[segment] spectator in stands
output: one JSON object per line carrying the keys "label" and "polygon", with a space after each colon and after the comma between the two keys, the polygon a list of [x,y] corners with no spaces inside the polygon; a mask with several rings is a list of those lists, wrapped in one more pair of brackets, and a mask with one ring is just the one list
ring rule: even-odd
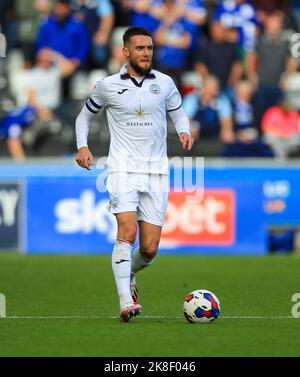
{"label": "spectator in stands", "polygon": [[61,77],[63,73],[63,64],[60,68],[60,63],[59,56],[56,62],[55,60],[55,55],[48,50],[44,49],[37,54],[35,66],[30,70],[27,71],[27,90],[32,103],[34,100],[35,106],[49,112],[49,115],[59,107],[61,103]]}
{"label": "spectator in stands", "polygon": [[280,86],[283,91],[285,95],[286,100],[289,104],[291,108],[300,112],[300,79],[299,64],[299,60],[295,58],[291,58],[288,62],[286,71],[282,75],[280,83]]}
{"label": "spectator in stands", "polygon": [[214,21],[210,26],[210,33],[211,39],[205,43],[200,48],[196,58],[195,69],[202,77],[206,77],[209,74],[215,75],[219,80],[222,90],[225,90],[231,88],[238,82],[242,75],[243,69],[238,53],[238,47],[236,43],[226,41],[226,29],[220,22]]}
{"label": "spectator in stands", "polygon": [[247,54],[249,52],[254,50],[256,44],[258,19],[257,18],[256,11],[251,2],[247,0],[225,0],[217,6],[215,12],[213,16],[213,20],[221,22],[227,29],[237,29],[237,41],[242,51],[243,55]]}
{"label": "spectator in stands", "polygon": [[[193,69],[193,65],[196,53],[199,48],[200,43],[200,39],[202,31],[202,27],[205,23],[207,19],[207,11],[205,2],[202,0],[177,0],[175,1],[177,12],[177,17],[185,19],[185,26],[192,37],[191,42],[187,57],[187,69]],[[161,20],[166,17],[166,8],[164,2],[160,4],[157,3],[153,10],[153,14],[157,19]]]}
{"label": "spectator in stands", "polygon": [[38,33],[37,44],[37,51],[43,49],[47,49],[52,52],[55,56],[60,55],[61,65],[63,65],[63,73],[66,80],[64,80],[64,97],[68,97],[69,85],[69,81],[67,78],[73,74],[83,62],[86,57],[89,47],[89,43],[87,31],[84,25],[80,22],[74,19],[71,14],[70,0],[57,0],[54,6],[54,10],[53,15],[46,19],[41,25]]}
{"label": "spectator in stands", "polygon": [[254,128],[254,111],[252,102],[253,96],[253,86],[251,82],[247,80],[241,80],[235,85],[234,108],[234,119],[235,127],[238,139],[244,141],[248,141],[248,139],[251,134],[247,131],[251,130],[253,135],[257,136],[257,132]]}
{"label": "spectator in stands", "polygon": [[73,0],[72,4],[72,14],[75,19],[83,23],[88,31],[90,48],[89,58],[87,64],[88,69],[96,67],[104,68],[108,62],[109,52],[108,46],[110,37],[114,23],[114,12],[110,0],[100,0],[96,1],[84,0]]}
{"label": "spectator in stands", "polygon": [[234,94],[234,119],[236,139],[235,139],[234,143],[225,145],[222,154],[225,157],[273,157],[274,155],[272,149],[260,139],[257,131],[254,126],[254,111],[252,102],[253,96],[253,84],[248,80],[242,80],[236,84]]}
{"label": "spectator in stands", "polygon": [[188,60],[190,60],[190,67],[193,68],[194,59],[195,55],[199,48],[200,44],[200,39],[202,32],[202,26],[206,23],[207,19],[207,12],[206,5],[204,0],[182,0],[184,8],[184,17],[188,26],[188,30],[191,35],[192,39],[190,49],[190,53],[188,56]]}
{"label": "spectator in stands", "polygon": [[161,17],[158,29],[154,32],[154,40],[157,47],[156,58],[156,64],[161,71],[172,76],[177,85],[180,87],[182,73],[186,67],[186,61],[188,49],[191,47],[192,39],[191,33],[189,31],[189,26],[184,17],[182,5],[178,5],[175,0],[164,0],[161,10]]}
{"label": "spectator in stands", "polygon": [[282,74],[286,69],[290,55],[289,42],[285,37],[282,26],[283,16],[280,12],[276,12],[267,16],[265,23],[265,30],[263,34],[260,38],[255,52],[251,53],[251,59],[248,60],[249,63],[247,68],[248,70],[248,76],[253,82],[257,82],[258,86],[256,99],[257,115],[257,120],[259,124],[263,115],[267,109],[277,104],[282,95],[282,92],[279,86],[280,79]]}
{"label": "spectator in stands", "polygon": [[26,66],[29,67],[33,65],[35,60],[35,47],[36,37],[39,25],[43,19],[49,16],[51,9],[51,4],[50,0],[16,0],[16,9],[18,20],[18,43],[21,48],[23,53]]}
{"label": "spectator in stands", "polygon": [[22,142],[22,133],[24,129],[30,126],[38,119],[45,120],[49,120],[50,113],[42,107],[38,106],[34,98],[30,98],[27,105],[19,107],[8,113],[0,123],[0,136],[6,140],[7,145],[9,152],[13,158],[17,161],[23,161],[25,158],[25,154]]}
{"label": "spectator in stands", "polygon": [[290,0],[252,0],[252,1],[255,6],[257,10],[257,16],[260,22],[264,25],[266,19],[268,15],[277,11],[281,11],[282,13],[286,13],[288,10],[290,4]]}
{"label": "spectator in stands", "polygon": [[232,115],[232,107],[227,97],[220,92],[220,88],[218,80],[215,76],[207,75],[203,81],[203,85],[199,94],[191,94],[186,96],[183,101],[183,107],[192,123],[192,136],[196,139],[207,139],[220,140],[224,143],[232,143],[234,140],[234,133]]}
{"label": "spectator in stands", "polygon": [[130,10],[130,26],[140,26],[145,28],[152,33],[156,30],[159,25],[159,21],[154,14],[156,10],[156,6],[160,4],[161,0],[122,0],[123,8]]}
{"label": "spectator in stands", "polygon": [[299,148],[300,142],[300,121],[298,112],[292,109],[284,98],[279,105],[272,107],[266,111],[262,120],[262,130],[264,135],[264,139],[272,148],[276,156],[280,158],[286,158],[292,152]]}

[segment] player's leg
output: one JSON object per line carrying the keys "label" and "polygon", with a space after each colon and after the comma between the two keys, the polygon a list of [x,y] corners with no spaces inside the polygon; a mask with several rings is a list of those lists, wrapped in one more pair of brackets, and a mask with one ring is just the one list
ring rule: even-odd
{"label": "player's leg", "polygon": [[109,209],[116,217],[118,229],[116,242],[112,254],[112,267],[120,302],[120,307],[121,311],[120,318],[127,322],[132,315],[138,314],[142,307],[133,308],[134,303],[131,296],[130,289],[131,257],[132,247],[136,237],[137,227],[137,207],[139,199],[138,192],[132,188],[132,177],[130,174],[116,173],[109,173],[106,184],[110,199]]}
{"label": "player's leg", "polygon": [[154,225],[143,221],[139,221],[139,245],[132,251],[131,271],[130,288],[132,297],[135,304],[139,304],[138,297],[138,290],[136,280],[136,273],[151,265],[152,264],[157,253],[161,232],[161,226]]}
{"label": "player's leg", "polygon": [[168,176],[157,174],[148,174],[146,178],[147,180],[146,185],[148,190],[140,193],[139,202],[137,209],[137,216],[139,224],[140,238],[139,236],[140,245],[133,251],[132,258],[132,272],[135,273],[150,265],[153,261],[156,255],[158,248],[168,202],[169,182]]}
{"label": "player's leg", "polygon": [[157,252],[159,244],[161,232],[162,227],[157,225],[152,224],[145,221],[139,221],[139,245],[133,250],[132,257],[131,269],[132,273],[136,273],[152,264]]}
{"label": "player's leg", "polygon": [[155,187],[150,190],[141,193],[138,207],[139,237],[140,245],[134,249],[132,254],[131,281],[131,293],[135,302],[138,303],[138,292],[136,284],[136,274],[140,271],[152,264],[157,253],[163,224],[168,201],[168,195],[169,181],[167,176],[157,175],[151,177]]}
{"label": "player's leg", "polygon": [[121,319],[128,322],[131,316],[139,314],[141,310],[141,306],[135,306],[131,295],[130,286],[131,262],[131,253],[133,244],[135,240],[137,229],[137,213],[132,211],[133,212],[118,213],[116,216],[118,227],[117,237],[112,256],[112,266],[120,302],[121,315]]}

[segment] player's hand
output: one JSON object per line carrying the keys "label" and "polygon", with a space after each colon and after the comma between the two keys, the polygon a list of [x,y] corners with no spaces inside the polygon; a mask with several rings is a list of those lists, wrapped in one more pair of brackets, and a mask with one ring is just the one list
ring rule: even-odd
{"label": "player's hand", "polygon": [[94,163],[94,160],[92,155],[88,147],[83,147],[79,149],[77,154],[76,157],[76,161],[79,166],[88,170],[91,170],[91,165],[95,164]]}
{"label": "player's hand", "polygon": [[183,150],[187,150],[190,151],[194,143],[194,138],[190,135],[186,133],[181,133],[180,136],[180,141],[182,145]]}

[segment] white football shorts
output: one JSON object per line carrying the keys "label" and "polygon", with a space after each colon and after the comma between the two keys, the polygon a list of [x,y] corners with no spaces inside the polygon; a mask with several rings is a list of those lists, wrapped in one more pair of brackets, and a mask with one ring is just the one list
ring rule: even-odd
{"label": "white football shorts", "polygon": [[154,225],[163,226],[168,203],[169,183],[169,175],[157,174],[121,172],[112,172],[107,175],[106,187],[110,197],[109,210],[111,213],[115,214],[132,211],[137,212],[137,217],[138,221],[144,221]]}

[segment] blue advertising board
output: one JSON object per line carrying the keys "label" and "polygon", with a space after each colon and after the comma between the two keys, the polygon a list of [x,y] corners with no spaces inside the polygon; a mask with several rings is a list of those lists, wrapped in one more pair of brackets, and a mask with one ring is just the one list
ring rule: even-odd
{"label": "blue advertising board", "polygon": [[21,230],[22,226],[21,221],[21,216],[20,212],[22,204],[22,184],[17,181],[0,181],[0,249],[6,250],[12,250],[14,251],[20,249],[21,236]]}
{"label": "blue advertising board", "polygon": [[[205,193],[204,199],[191,204],[185,193],[174,193],[171,186],[169,205],[161,240],[160,253],[189,253],[231,255],[262,255],[268,252],[267,232],[270,226],[300,226],[300,168],[295,164],[291,166],[278,166],[260,161],[248,165],[225,163],[206,164],[204,177]],[[100,171],[94,168],[90,173],[75,166],[69,162],[63,164],[40,163],[19,165],[4,164],[0,166],[0,182],[19,180],[24,181],[24,201],[19,202],[20,217],[23,234],[21,249],[30,254],[54,253],[59,254],[88,254],[111,253],[116,234],[116,220],[107,210],[109,199],[107,193],[97,190],[97,178]],[[9,241],[8,232],[1,232],[2,241],[13,247],[20,241],[20,237],[12,236]],[[13,246],[11,240],[15,242]]]}
{"label": "blue advertising board", "polygon": [[62,181],[61,179],[46,179],[31,179],[27,188],[27,201],[28,205],[27,210],[28,215],[27,230],[27,242],[26,249],[31,253],[39,253],[43,252],[52,253],[70,253],[91,254],[101,252],[110,252],[112,243],[114,242],[116,234],[116,221],[113,215],[106,210],[109,202],[108,195],[104,193],[99,193],[95,184],[95,179],[89,178],[85,179],[75,178],[69,178]]}

